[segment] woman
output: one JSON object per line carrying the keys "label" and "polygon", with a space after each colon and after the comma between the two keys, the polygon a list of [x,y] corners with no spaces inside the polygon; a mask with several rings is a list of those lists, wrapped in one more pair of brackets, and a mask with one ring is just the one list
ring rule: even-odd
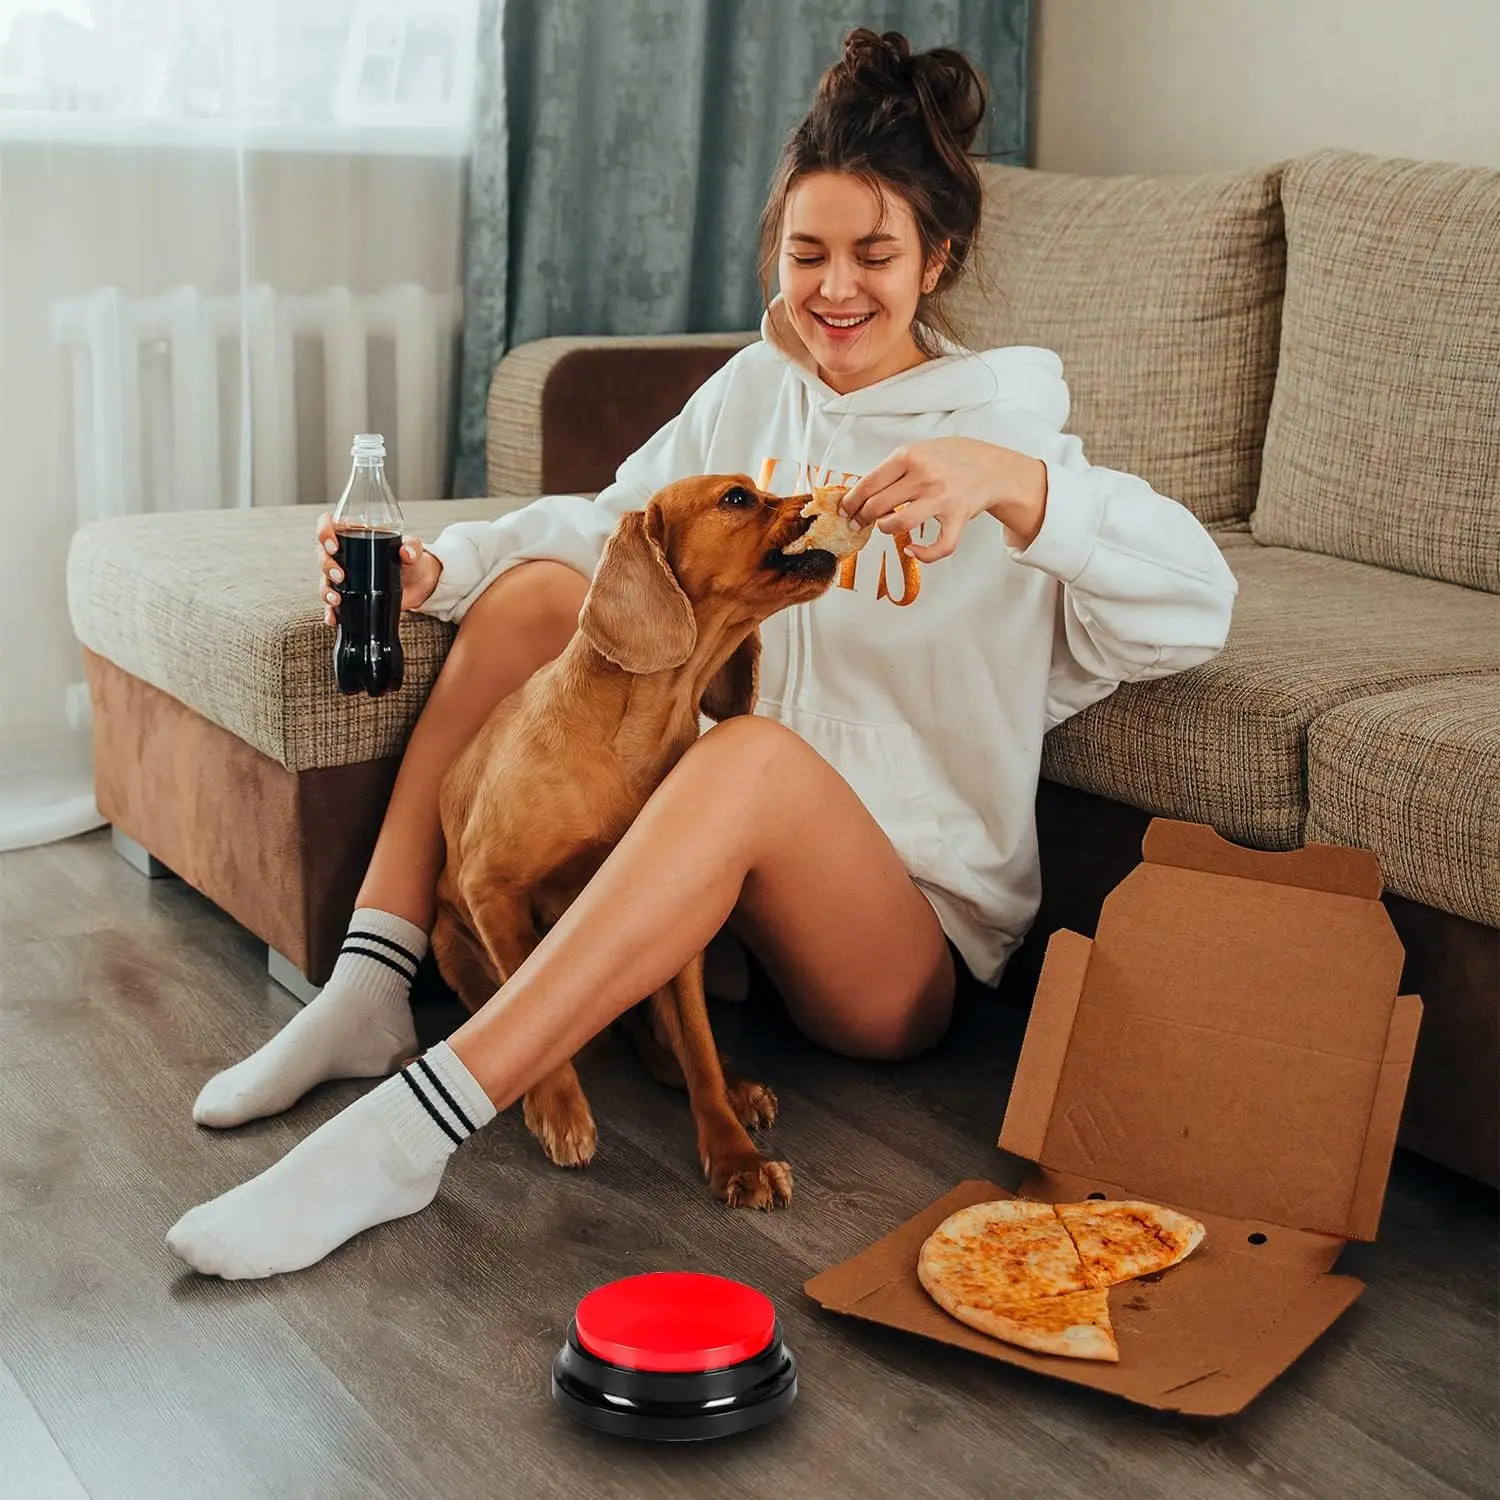
{"label": "woman", "polygon": [[[714,727],[684,756],[586,890],[500,992],[446,1041],[328,1122],[262,1175],[184,1216],[167,1244],[196,1270],[227,1277],[264,1276],[309,1265],[362,1229],[428,1205],[454,1146],[675,972],[727,922],[751,946],[809,1037],[848,1055],[900,1059],[935,1044],[950,1022],[958,961],[992,983],[1034,916],[1040,894],[1033,808],[1044,731],[1123,682],[1167,674],[1211,657],[1223,644],[1236,585],[1216,546],[1190,513],[1131,476],[1091,468],[1063,427],[1069,400],[1055,354],[1025,347],[970,354],[939,338],[941,298],[963,273],[980,222],[981,184],[967,152],[984,112],[984,83],[964,56],[941,49],[913,56],[901,35],[856,31],[785,148],[762,220],[762,278],[780,277],[757,343],[737,354],[593,501],[549,496],[496,523],[451,526],[428,551],[407,539],[403,604],[460,623],[456,642],[411,739],[345,946],[325,991],[264,1048],[204,1087],[194,1118],[221,1127],[280,1111],[322,1079],[388,1074],[416,1049],[406,989],[426,946],[443,847],[436,806],[442,772],[496,703],[566,645],[604,542],[620,515],[682,475],[744,472],[783,495],[826,481],[851,484],[844,508],[881,532],[828,594],[766,623],[759,713]],[[325,520],[321,558],[331,623],[340,581]]]}

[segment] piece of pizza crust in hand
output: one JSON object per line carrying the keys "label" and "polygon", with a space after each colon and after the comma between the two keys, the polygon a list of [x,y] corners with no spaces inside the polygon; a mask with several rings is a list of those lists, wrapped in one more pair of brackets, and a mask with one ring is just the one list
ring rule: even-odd
{"label": "piece of pizza crust in hand", "polygon": [[811,550],[826,551],[841,559],[859,552],[868,541],[873,528],[853,526],[839,509],[839,501],[846,492],[845,486],[825,486],[812,489],[812,498],[803,508],[800,515],[813,518],[812,525],[807,532],[783,548],[784,553],[791,555]]}

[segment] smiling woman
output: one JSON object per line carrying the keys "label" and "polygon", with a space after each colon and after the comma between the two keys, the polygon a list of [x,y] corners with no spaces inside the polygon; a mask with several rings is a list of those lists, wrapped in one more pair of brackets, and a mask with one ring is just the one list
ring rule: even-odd
{"label": "smiling woman", "polygon": [[[1069,401],[1056,355],[1028,347],[967,352],[940,338],[940,294],[964,272],[981,200],[967,148],[984,108],[984,87],[972,63],[946,48],[914,55],[902,35],[853,32],[785,150],[763,221],[763,267],[780,275],[757,341],[738,352],[593,500],[548,495],[495,521],[453,525],[434,542],[422,610],[460,623],[457,639],[409,742],[348,941],[326,989],[278,1037],[204,1087],[195,1117],[223,1127],[282,1110],[319,1079],[390,1071],[415,1047],[404,991],[431,932],[455,753],[516,708],[505,700],[567,640],[609,578],[612,552],[681,481],[724,476],[710,528],[745,524],[751,473],[769,499],[841,486],[849,530],[892,532],[832,576],[832,555],[811,547],[792,559],[825,587],[762,619],[757,691],[743,675],[742,711],[692,741],[544,933],[525,912],[509,927],[471,1019],[439,1047],[323,1126],[268,1172],[183,1217],[168,1243],[189,1265],[220,1276],[265,1276],[309,1264],[362,1228],[420,1210],[435,1195],[449,1153],[477,1126],[534,1089],[609,1021],[683,977],[726,924],[752,948],[806,1035],[847,1055],[896,1059],[935,1045],[950,1023],[962,969],[993,983],[1036,913],[1040,890],[1033,804],[1046,729],[1126,681],[1159,676],[1205,660],[1223,645],[1235,583],[1216,545],[1191,514],[1131,476],[1090,466],[1064,425]],[[503,888],[542,815],[524,798],[527,827],[508,828],[501,808],[479,815],[463,832]],[[369,956],[371,941],[408,960],[392,984]],[[433,1076],[463,1110],[434,1119]],[[593,1139],[593,1121],[569,1112],[566,1140]],[[719,572],[719,546],[677,561]],[[900,554],[901,597],[887,577],[887,547]],[[574,788],[552,758],[544,770],[559,792]],[[711,708],[705,684],[690,725]],[[921,565],[942,571],[918,591]],[[621,667],[651,677],[648,658]]]}

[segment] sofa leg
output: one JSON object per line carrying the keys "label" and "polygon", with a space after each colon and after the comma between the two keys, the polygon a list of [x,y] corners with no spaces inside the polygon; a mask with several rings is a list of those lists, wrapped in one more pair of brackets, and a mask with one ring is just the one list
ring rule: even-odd
{"label": "sofa leg", "polygon": [[151,879],[167,879],[176,878],[174,872],[154,857],[142,846],[120,830],[117,826],[111,826],[111,841],[114,851],[140,873]]}
{"label": "sofa leg", "polygon": [[310,1003],[320,993],[321,987],[311,984],[291,960],[273,948],[268,948],[267,966],[270,977],[302,1004]]}

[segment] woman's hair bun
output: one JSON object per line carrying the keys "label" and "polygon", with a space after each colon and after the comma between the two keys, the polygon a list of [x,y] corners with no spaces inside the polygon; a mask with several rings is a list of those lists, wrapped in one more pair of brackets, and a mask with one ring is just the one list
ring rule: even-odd
{"label": "woman's hair bun", "polygon": [[878,33],[871,29],[862,27],[850,32],[845,40],[842,55],[829,74],[838,81],[846,80],[852,88],[861,91],[909,86],[912,55],[908,38],[897,32]]}
{"label": "woman's hair bun", "polygon": [[913,53],[907,38],[897,31],[881,33],[862,27],[847,35],[840,60],[826,71],[819,92],[845,102],[867,101],[878,114],[889,116],[908,111],[899,107],[909,101],[920,114],[941,155],[947,155],[944,145],[967,151],[972,146],[987,107],[984,79],[969,58],[948,47]]}

